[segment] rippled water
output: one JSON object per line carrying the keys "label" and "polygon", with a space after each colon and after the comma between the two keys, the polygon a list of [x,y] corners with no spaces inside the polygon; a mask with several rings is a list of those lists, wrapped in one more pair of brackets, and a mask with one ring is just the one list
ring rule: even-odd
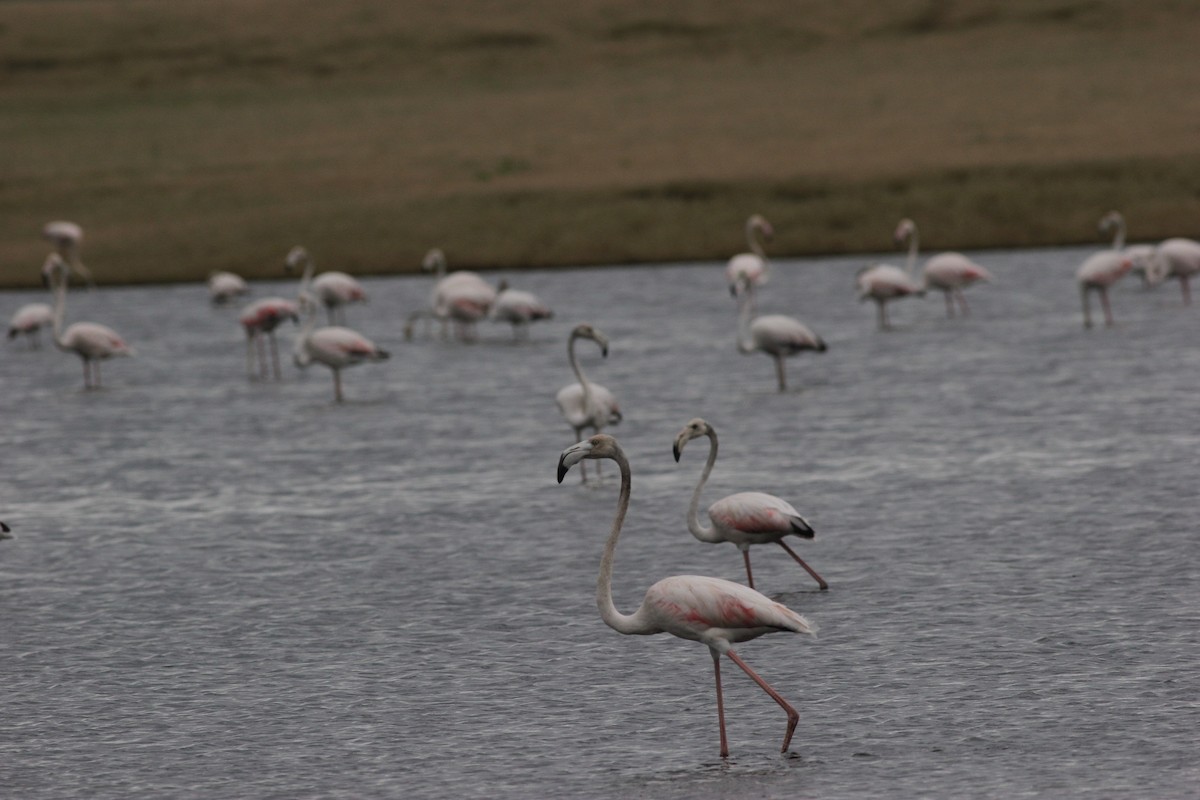
{"label": "rippled water", "polygon": [[[874,310],[852,296],[858,257],[779,262],[759,310],[796,314],[828,340],[830,351],[789,361],[792,392],[776,394],[769,359],[735,352],[735,311],[717,264],[525,273],[508,276],[559,312],[518,345],[503,326],[484,326],[478,345],[402,340],[403,315],[426,300],[429,278],[367,280],[371,305],[350,309],[350,324],[393,351],[392,361],[346,372],[346,404],[334,405],[328,372],[290,368],[281,384],[246,380],[236,309],[210,309],[203,286],[111,288],[71,295],[68,317],[109,323],[139,348],[138,358],[104,365],[105,389],[84,393],[78,360],[55,351],[0,347],[3,471],[0,515],[19,537],[0,543],[0,672],[4,677],[0,778],[6,797],[725,797],[1194,796],[1199,783],[1196,666],[1200,661],[1200,547],[1195,520],[1200,309],[1184,309],[1174,286],[1148,292],[1127,281],[1113,295],[1120,327],[1083,332],[1072,274],[1087,250],[977,253],[998,281],[971,290],[973,317],[947,321],[939,297],[897,303],[890,334],[874,331]],[[573,438],[553,404],[554,391],[572,380],[564,355],[567,331],[586,319],[612,338],[608,360],[582,342],[584,367],[619,396],[626,418],[616,430],[634,465],[633,505],[617,557],[616,604],[631,612],[649,583],[673,573],[744,577],[736,549],[695,542],[683,519],[704,456],[699,442],[674,464],[671,439],[691,416],[705,416],[721,434],[721,457],[703,501],[751,488],[789,498],[819,532],[799,549],[832,585],[822,594],[782,551],[756,549],[758,587],[819,624],[819,638],[769,635],[739,648],[802,714],[790,755],[777,753],[786,721],[776,705],[735,669],[725,670],[731,759],[719,759],[710,659],[703,646],[666,637],[623,637],[603,626],[594,607],[595,572],[618,492],[612,467],[598,486],[553,480],[558,454]],[[0,292],[5,316],[36,293]],[[257,285],[256,296],[292,292],[292,285]]]}

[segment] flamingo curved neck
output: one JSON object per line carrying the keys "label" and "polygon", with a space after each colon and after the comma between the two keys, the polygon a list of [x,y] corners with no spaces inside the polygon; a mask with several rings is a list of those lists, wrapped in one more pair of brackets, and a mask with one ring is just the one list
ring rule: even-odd
{"label": "flamingo curved neck", "polygon": [[315,267],[315,262],[309,253],[305,253],[304,260],[305,264],[301,279],[300,288],[300,295],[307,293],[312,280]]}
{"label": "flamingo curved neck", "polygon": [[766,256],[759,227],[755,220],[752,219],[747,222],[746,229],[746,235],[748,246],[751,252],[763,259],[766,260]]}
{"label": "flamingo curved neck", "polygon": [[910,277],[914,277],[919,248],[919,235],[917,227],[913,224],[910,229],[909,238],[909,244],[906,262],[906,271]]}
{"label": "flamingo curved neck", "polygon": [[611,628],[623,634],[636,635],[652,634],[659,632],[657,628],[644,622],[640,609],[632,615],[624,615],[617,610],[612,600],[612,574],[616,547],[630,500],[631,486],[631,474],[629,464],[623,453],[618,450],[611,458],[618,464],[621,476],[621,484],[617,510],[609,537],[604,550],[597,582],[597,607],[604,622]]}
{"label": "flamingo curved neck", "polygon": [[591,386],[578,362],[575,351],[575,343],[579,337],[574,335],[569,338],[568,346],[569,360],[575,375],[582,389],[582,403],[585,414],[590,412],[592,395]]}
{"label": "flamingo curved neck", "polygon": [[1123,218],[1118,217],[1113,221],[1116,228],[1113,241],[1112,248],[1118,251],[1123,250],[1126,237],[1126,226]]}
{"label": "flamingo curved neck", "polygon": [[705,527],[701,524],[698,513],[700,496],[714,466],[717,454],[718,443],[715,431],[709,430],[707,433],[710,443],[708,458],[692,496],[687,519],[688,529],[698,540],[711,543],[723,541],[716,533],[713,527]]}

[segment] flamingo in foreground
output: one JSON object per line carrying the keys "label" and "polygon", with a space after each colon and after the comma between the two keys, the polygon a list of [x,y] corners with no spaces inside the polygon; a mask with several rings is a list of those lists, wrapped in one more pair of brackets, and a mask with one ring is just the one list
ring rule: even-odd
{"label": "flamingo in foreground", "polygon": [[1092,328],[1089,292],[1098,291],[1107,326],[1112,326],[1114,322],[1107,290],[1132,269],[1134,260],[1123,250],[1126,232],[1125,222],[1120,212],[1110,211],[1101,218],[1099,226],[1100,233],[1115,230],[1112,248],[1090,255],[1077,270],[1076,276],[1081,295],[1085,328]]}
{"label": "flamingo in foreground", "polygon": [[746,219],[745,232],[749,251],[735,255],[728,262],[726,268],[726,277],[731,294],[737,295],[739,278],[744,276],[748,280],[751,291],[769,280],[770,265],[765,253],[764,244],[772,239],[774,234],[771,224],[761,215],[755,214]]}
{"label": "flamingo in foreground", "polygon": [[294,363],[301,368],[305,368],[314,361],[330,368],[334,379],[335,399],[338,403],[343,401],[340,373],[342,369],[368,361],[375,362],[388,359],[390,354],[360,334],[350,329],[338,326],[324,327],[314,330],[317,312],[317,300],[312,294],[303,294],[300,299],[300,304],[306,315],[304,326],[294,346]]}
{"label": "flamingo in foreground", "polygon": [[444,252],[438,248],[432,248],[426,255],[422,264],[422,270],[435,272],[437,281],[431,293],[430,303],[434,317],[442,321],[442,339],[446,338],[446,324],[452,320],[455,324],[460,340],[467,341],[475,339],[475,324],[486,316],[496,297],[496,290],[475,272],[461,270],[446,274],[447,262]]}
{"label": "flamingo in foreground", "polygon": [[89,288],[94,288],[95,284],[91,272],[83,263],[80,256],[80,251],[83,238],[83,228],[76,223],[62,220],[48,222],[43,226],[42,236],[54,246],[55,250],[70,266],[73,270],[85,280]]}
{"label": "flamingo in foreground", "polygon": [[77,322],[62,330],[65,313],[67,286],[70,267],[58,253],[50,253],[42,272],[49,277],[55,296],[53,327],[55,345],[61,350],[74,353],[82,359],[85,389],[101,388],[100,362],[109,358],[133,355],[133,351],[115,331],[103,325],[87,322]]}
{"label": "flamingo in foreground", "polygon": [[821,352],[828,350],[825,342],[802,323],[791,317],[775,314],[752,317],[752,291],[748,280],[744,276],[739,279],[735,296],[738,301],[738,325],[737,346],[740,353],[747,354],[762,352],[774,358],[779,392],[786,391],[785,358],[806,350]]}
{"label": "flamingo in foreground", "polygon": [[1173,277],[1179,280],[1184,305],[1190,305],[1191,295],[1189,282],[1191,278],[1200,272],[1200,242],[1184,238],[1169,238],[1155,247],[1150,257],[1150,267],[1147,272],[1151,283],[1156,284]]}
{"label": "flamingo in foreground", "polygon": [[257,300],[244,308],[238,317],[247,337],[247,369],[249,377],[254,378],[254,357],[257,349],[261,377],[265,379],[268,375],[268,366],[263,342],[264,338],[268,340],[270,349],[273,374],[276,380],[281,379],[281,374],[277,344],[274,332],[277,327],[289,319],[294,323],[299,321],[299,309],[297,304],[283,298],[274,297]]}
{"label": "flamingo in foreground", "polygon": [[535,295],[529,292],[509,288],[506,282],[502,281],[489,311],[489,318],[494,321],[511,323],[514,339],[527,339],[529,335],[529,326],[532,322],[552,318],[554,312]]}
{"label": "flamingo in foreground", "polygon": [[[574,432],[576,440],[581,439],[584,427],[591,427],[595,434],[607,425],[615,425],[621,421],[622,415],[614,395],[605,387],[588,380],[578,362],[575,350],[575,342],[579,339],[590,339],[600,346],[602,356],[606,358],[608,353],[608,338],[591,324],[580,324],[573,329],[568,339],[568,353],[570,363],[578,382],[565,386],[557,392],[556,401],[560,411]],[[586,469],[581,466],[581,478],[586,482]]]}
{"label": "flamingo in foreground", "polygon": [[[964,316],[970,311],[962,290],[978,281],[990,281],[992,276],[986,269],[959,252],[944,252],[930,258],[925,264],[922,271],[922,291],[935,289],[943,291],[948,317],[955,317],[955,299]],[[900,245],[907,240],[909,246],[908,257],[908,273],[912,275],[919,248],[919,234],[915,221],[905,218],[899,223],[893,237]]]}
{"label": "flamingo in foreground", "polygon": [[786,712],[788,720],[781,752],[787,751],[799,718],[798,711],[732,650],[732,645],[767,634],[787,631],[815,635],[816,627],[800,615],[751,588],[729,581],[710,577],[686,575],[669,577],[652,584],[635,614],[625,615],[616,610],[612,597],[612,575],[615,550],[629,504],[631,491],[631,473],[627,458],[615,439],[605,434],[598,434],[566,449],[560,456],[557,469],[559,484],[571,466],[585,459],[611,459],[619,465],[621,480],[618,507],[603,554],[597,584],[597,603],[602,620],[617,632],[628,635],[647,635],[665,633],[708,645],[713,661],[720,735],[720,756],[727,757],[729,753],[726,735],[720,669],[720,655],[726,655],[736,664]]}
{"label": "flamingo in foreground", "polygon": [[303,246],[295,246],[288,254],[285,261],[288,271],[302,269],[300,295],[311,291],[325,307],[330,324],[346,322],[344,306],[352,303],[368,301],[366,292],[358,281],[347,273],[338,271],[326,271],[314,277],[315,261]]}
{"label": "flamingo in foreground", "polygon": [[749,547],[754,544],[777,543],[815,579],[822,590],[828,589],[828,583],[782,540],[790,535],[813,540],[815,532],[790,504],[776,496],[759,492],[743,492],[726,496],[707,508],[712,527],[701,526],[698,514],[700,496],[716,461],[718,446],[717,436],[711,425],[701,418],[694,418],[675,437],[673,449],[675,460],[679,463],[684,446],[692,439],[707,436],[710,442],[708,458],[692,497],[687,516],[688,529],[698,540],[709,543],[732,542],[742,551],[749,587],[754,588],[749,552]]}
{"label": "flamingo in foreground", "polygon": [[244,279],[234,273],[226,271],[215,271],[209,274],[207,281],[211,302],[220,305],[226,303],[234,298],[248,293],[249,289]]}

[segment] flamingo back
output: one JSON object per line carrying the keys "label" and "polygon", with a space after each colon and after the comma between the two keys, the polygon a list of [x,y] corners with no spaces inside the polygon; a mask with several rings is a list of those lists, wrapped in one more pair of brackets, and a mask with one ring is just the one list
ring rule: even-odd
{"label": "flamingo back", "polygon": [[132,355],[133,351],[117,333],[106,326],[97,323],[79,322],[68,327],[61,337],[67,349],[72,350],[89,359],[104,359],[112,357]]}
{"label": "flamingo back", "polygon": [[737,532],[749,534],[771,534],[775,537],[792,534],[812,538],[813,530],[795,508],[790,504],[776,496],[760,492],[741,492],[720,499],[709,507],[708,513],[714,525],[723,532]]}
{"label": "flamingo back", "polygon": [[649,588],[638,615],[661,630],[686,639],[701,641],[724,652],[730,643],[743,642],[768,633],[783,631],[815,635],[817,627],[797,613],[744,585],[709,576],[681,575],[660,580]]}

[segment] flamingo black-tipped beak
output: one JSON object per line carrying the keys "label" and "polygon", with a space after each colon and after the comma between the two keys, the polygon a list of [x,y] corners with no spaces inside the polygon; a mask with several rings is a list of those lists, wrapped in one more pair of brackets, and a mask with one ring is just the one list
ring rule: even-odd
{"label": "flamingo black-tipped beak", "polygon": [[13,538],[11,534],[11,529],[6,523],[0,522],[0,539],[9,539]]}
{"label": "flamingo black-tipped beak", "polygon": [[582,460],[592,449],[592,445],[590,441],[582,441],[564,450],[560,456],[557,469],[557,482],[561,483],[564,477],[572,466]]}
{"label": "flamingo black-tipped beak", "polygon": [[673,446],[673,450],[674,458],[677,463],[680,461],[682,449],[680,444],[677,440]]}

